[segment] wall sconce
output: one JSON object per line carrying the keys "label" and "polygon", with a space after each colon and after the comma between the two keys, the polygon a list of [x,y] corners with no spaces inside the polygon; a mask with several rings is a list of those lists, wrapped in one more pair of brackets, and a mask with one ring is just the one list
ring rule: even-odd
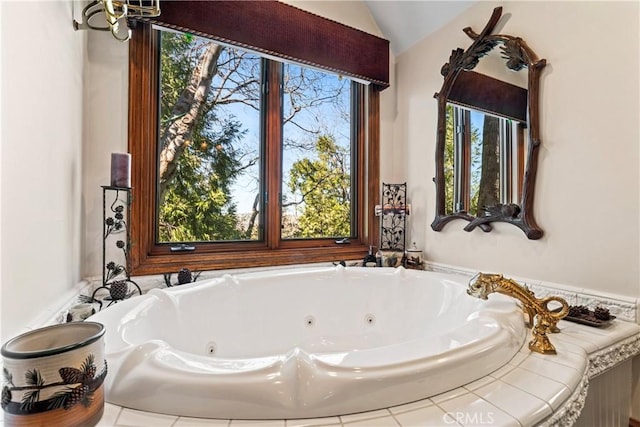
{"label": "wall sconce", "polygon": [[[115,38],[122,42],[128,41],[131,37],[131,31],[128,26],[127,19],[139,17],[155,17],[160,15],[160,0],[93,0],[85,6],[82,12],[82,22],[77,22],[74,18],[73,25],[75,30],[87,29],[91,29],[103,31],[110,31]],[[105,22],[96,22],[96,16],[103,16]]]}

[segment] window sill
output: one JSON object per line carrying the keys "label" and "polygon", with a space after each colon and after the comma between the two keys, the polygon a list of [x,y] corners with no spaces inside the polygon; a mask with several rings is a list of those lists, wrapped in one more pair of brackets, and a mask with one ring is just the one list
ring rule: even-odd
{"label": "window sill", "polygon": [[136,259],[132,257],[131,270],[132,275],[143,275],[162,274],[167,272],[176,271],[183,267],[195,270],[215,270],[241,268],[274,266],[326,262],[336,262],[342,260],[362,260],[368,252],[368,246],[361,243],[354,242],[347,244],[335,244],[331,246],[306,248],[302,247],[260,251],[246,250],[239,250],[203,253],[204,251],[185,252],[181,253],[170,252],[169,246],[151,254],[147,254],[143,259]]}

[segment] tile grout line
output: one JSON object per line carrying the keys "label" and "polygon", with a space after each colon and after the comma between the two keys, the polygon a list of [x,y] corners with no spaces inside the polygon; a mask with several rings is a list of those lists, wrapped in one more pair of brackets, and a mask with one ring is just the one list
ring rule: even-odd
{"label": "tile grout line", "polygon": [[[516,385],[498,379],[497,381],[501,381],[503,383],[513,387],[522,391],[529,395],[538,399],[544,402],[551,410],[552,414],[555,413],[555,410],[547,400],[528,391]],[[568,390],[570,390],[568,386],[563,383],[536,373],[534,374],[550,380],[562,386]],[[531,372],[524,368],[520,368],[522,369]]]}
{"label": "tile grout line", "polygon": [[[554,378],[551,377],[546,375],[545,376],[543,372],[540,372],[534,371],[525,367],[519,367],[522,369],[532,373],[554,381],[561,384],[567,388],[571,389],[569,385],[559,381]],[[581,373],[576,369],[565,365],[560,365],[563,369],[564,368],[567,369],[571,369],[575,371],[579,374]],[[558,365],[560,364],[558,364],[551,361],[548,362],[553,363],[556,365]],[[587,363],[586,367],[588,370],[588,360]]]}
{"label": "tile grout line", "polygon": [[117,414],[115,418],[115,420],[113,426],[119,425],[118,424],[118,422],[121,415],[123,411],[123,407],[122,406],[118,406],[119,409]]}
{"label": "tile grout line", "polygon": [[[445,416],[443,417],[448,417],[449,411],[448,411],[443,408],[436,402],[430,399],[428,400],[431,400],[434,405],[439,409],[444,412]],[[452,419],[455,424],[456,425],[460,427],[465,427],[459,423],[458,422],[457,420],[453,419]],[[442,402],[447,402],[445,401],[450,400],[452,399],[447,399]],[[451,398],[454,399],[456,398]]]}
{"label": "tile grout line", "polygon": [[[474,395],[492,407],[514,419],[518,424],[520,427],[524,427],[520,419],[510,413],[487,400],[473,391],[469,392]],[[500,381],[497,378],[496,381]]]}
{"label": "tile grout line", "polygon": [[[391,417],[399,427],[403,427],[403,425],[397,418],[396,420],[395,414],[393,414],[390,410],[389,412]],[[387,409],[388,411],[388,408]]]}

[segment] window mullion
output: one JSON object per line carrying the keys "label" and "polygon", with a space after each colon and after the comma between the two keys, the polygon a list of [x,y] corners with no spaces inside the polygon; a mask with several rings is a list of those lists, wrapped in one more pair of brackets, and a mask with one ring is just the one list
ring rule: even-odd
{"label": "window mullion", "polygon": [[281,213],[282,141],[282,95],[281,91],[282,71],[282,64],[276,61],[265,60],[266,74],[264,97],[264,109],[263,113],[264,127],[264,136],[263,140],[265,156],[264,171],[263,176],[265,181],[264,186],[266,193],[265,214],[265,239],[268,247],[272,249],[278,248],[280,243]]}

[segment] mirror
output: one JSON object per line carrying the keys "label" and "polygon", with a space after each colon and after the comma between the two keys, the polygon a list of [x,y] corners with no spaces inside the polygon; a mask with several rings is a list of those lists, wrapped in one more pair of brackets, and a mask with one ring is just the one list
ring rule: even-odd
{"label": "mirror", "polygon": [[[436,216],[430,227],[438,232],[450,221],[459,218],[470,222],[463,230],[472,231],[477,227],[486,232],[491,231],[491,222],[508,222],[518,227],[531,239],[539,239],[544,234],[533,218],[533,201],[538,152],[540,144],[538,99],[540,74],[547,62],[539,58],[520,37],[492,33],[502,14],[502,7],[496,7],[483,31],[478,34],[468,27],[462,30],[473,40],[470,48],[453,50],[448,62],[441,69],[444,80],[441,90],[435,96],[438,102],[438,121],[436,145]],[[473,71],[484,56],[482,73]],[[498,72],[492,71],[492,76],[486,74],[486,70],[494,69],[497,63],[501,64]],[[506,76],[503,70],[509,71],[513,76]]]}

